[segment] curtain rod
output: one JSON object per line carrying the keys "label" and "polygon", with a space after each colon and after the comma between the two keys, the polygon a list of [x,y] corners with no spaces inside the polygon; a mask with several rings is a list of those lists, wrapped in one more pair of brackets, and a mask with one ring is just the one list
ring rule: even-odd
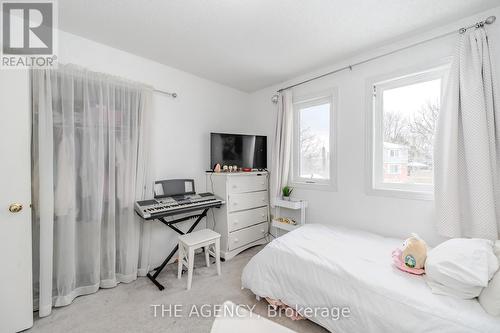
{"label": "curtain rod", "polygon": [[[290,89],[333,74],[349,69],[351,71],[353,67],[358,66],[401,51],[429,42],[433,40],[437,39],[456,33],[456,31],[452,31],[447,33],[446,33],[403,47],[374,57],[366,59],[350,65],[345,66],[309,79],[300,82],[280,89],[276,92],[279,94],[285,90]],[[476,23],[472,25],[460,28],[458,31],[461,34],[465,33],[468,29],[474,28],[478,28],[482,27],[486,24],[492,24],[496,21],[496,16],[490,16],[482,21]],[[277,103],[278,101],[277,95],[273,95],[272,102]]]}
{"label": "curtain rod", "polygon": [[169,92],[157,89],[153,89],[154,93],[155,92],[169,96],[175,99],[176,98],[178,97],[177,93],[173,92]]}

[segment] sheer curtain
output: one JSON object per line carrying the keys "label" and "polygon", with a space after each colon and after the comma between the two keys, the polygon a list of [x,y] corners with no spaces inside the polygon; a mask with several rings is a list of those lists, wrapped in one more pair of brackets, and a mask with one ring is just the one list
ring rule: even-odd
{"label": "sheer curtain", "polygon": [[273,146],[271,180],[271,203],[274,204],[276,198],[281,197],[281,189],[288,183],[290,175],[291,167],[292,144],[293,138],[293,117],[292,94],[290,90],[286,90],[282,92],[281,91],[278,102],[278,109],[276,118],[274,139]]}
{"label": "sheer curtain", "polygon": [[100,288],[114,287],[120,282],[131,282],[137,278],[138,270],[148,271],[148,230],[144,230],[133,209],[134,201],[151,192],[151,184],[148,167],[150,122],[151,88],[103,74],[91,72],[71,65],[61,66],[56,70],[33,70],[32,75],[33,119],[32,141],[33,171],[33,223],[34,297],[41,317],[49,315],[53,306],[69,305],[76,296],[95,292]]}
{"label": "sheer curtain", "polygon": [[473,237],[498,240],[500,213],[499,159],[500,155],[500,117],[497,92],[498,88],[492,62],[494,58],[490,46],[485,29],[481,27],[472,32],[462,33],[452,65],[437,129],[435,148],[435,198],[438,232],[449,237]]}

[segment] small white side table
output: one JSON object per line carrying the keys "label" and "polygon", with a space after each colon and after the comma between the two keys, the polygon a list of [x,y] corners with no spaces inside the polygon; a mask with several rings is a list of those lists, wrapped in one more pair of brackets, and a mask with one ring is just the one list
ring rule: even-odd
{"label": "small white side table", "polygon": [[282,209],[300,210],[300,219],[296,225],[289,224],[283,223],[273,219],[272,224],[273,227],[287,231],[291,231],[305,224],[306,220],[306,209],[308,205],[307,201],[299,200],[284,200],[278,197],[275,201],[275,218],[281,217]]}

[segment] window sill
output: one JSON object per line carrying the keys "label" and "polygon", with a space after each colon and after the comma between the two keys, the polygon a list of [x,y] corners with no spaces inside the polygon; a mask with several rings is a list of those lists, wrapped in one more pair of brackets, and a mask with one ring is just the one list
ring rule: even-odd
{"label": "window sill", "polygon": [[379,196],[396,198],[413,200],[434,201],[434,196],[433,192],[421,192],[408,190],[398,189],[374,188],[370,188],[372,189],[368,189],[367,194],[373,196]]}
{"label": "window sill", "polygon": [[302,181],[294,181],[293,183],[292,181],[292,186],[299,189],[308,190],[315,190],[322,191],[337,192],[337,185],[331,182],[326,183],[328,182],[320,183],[322,182],[314,183],[310,183]]}

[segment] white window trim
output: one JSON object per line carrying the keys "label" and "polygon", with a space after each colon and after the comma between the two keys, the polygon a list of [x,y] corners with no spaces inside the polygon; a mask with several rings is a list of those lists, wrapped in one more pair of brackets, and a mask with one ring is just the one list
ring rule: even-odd
{"label": "white window trim", "polygon": [[[300,96],[295,96],[293,104],[293,136],[292,165],[291,171],[292,177],[292,185],[298,188],[310,190],[337,191],[337,117],[337,105],[338,97],[337,88],[322,92],[310,95]],[[299,107],[310,106],[325,103],[327,100],[330,104],[330,176],[330,180],[308,179],[299,177],[298,172],[300,160],[299,150],[300,142],[300,125],[298,121],[299,117]]]}
{"label": "white window trim", "polygon": [[[384,89],[401,86],[405,80],[414,83],[416,75],[421,81],[425,81],[435,78],[442,78],[442,83],[441,102],[443,99],[443,91],[446,86],[447,76],[450,65],[450,59],[447,58],[434,64],[430,64],[418,66],[389,74],[373,77],[366,81],[366,119],[365,166],[366,192],[369,195],[402,198],[402,199],[425,200],[434,200],[433,185],[398,184],[384,183],[377,180],[377,176],[380,177],[379,169],[384,167],[380,160],[383,158],[383,140],[381,140],[383,122],[381,117],[375,117],[376,111],[381,112],[382,108],[376,108],[374,104],[382,99],[378,98],[374,98],[374,86],[383,86],[383,90],[377,89],[377,93],[379,97],[381,96]],[[375,119],[379,119],[379,123],[375,123]],[[378,154],[373,153],[378,149]]]}

